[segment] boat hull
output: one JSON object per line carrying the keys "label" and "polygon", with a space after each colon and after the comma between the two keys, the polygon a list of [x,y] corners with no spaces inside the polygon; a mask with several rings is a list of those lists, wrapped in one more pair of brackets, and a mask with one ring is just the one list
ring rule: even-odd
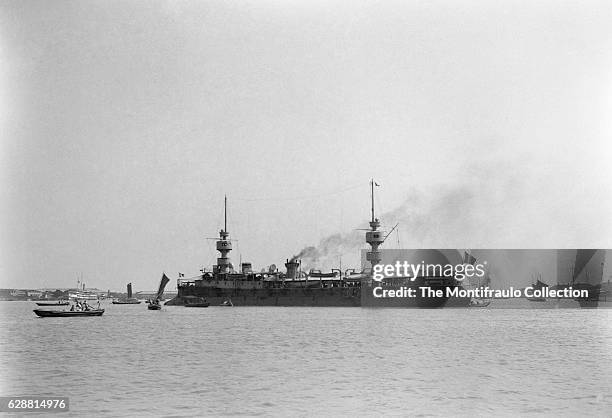
{"label": "boat hull", "polygon": [[202,308],[209,307],[210,305],[206,298],[196,297],[189,297],[191,298],[187,298],[184,302],[184,306],[187,307],[197,307]]}
{"label": "boat hull", "polygon": [[37,309],[32,311],[38,316],[41,317],[77,317],[96,316],[100,316],[104,313],[104,309],[99,309],[87,311],[67,311],[45,310],[41,310]]}

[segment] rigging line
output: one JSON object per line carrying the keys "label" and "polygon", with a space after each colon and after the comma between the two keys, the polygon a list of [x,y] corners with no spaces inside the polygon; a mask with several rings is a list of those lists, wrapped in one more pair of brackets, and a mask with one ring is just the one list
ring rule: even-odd
{"label": "rigging line", "polygon": [[297,197],[292,197],[270,198],[233,198],[233,200],[246,201],[250,202],[257,201],[291,201],[312,199],[323,196],[327,196],[341,193],[358,188],[363,186],[363,184],[357,184],[343,189],[337,190],[330,192],[310,195]]}

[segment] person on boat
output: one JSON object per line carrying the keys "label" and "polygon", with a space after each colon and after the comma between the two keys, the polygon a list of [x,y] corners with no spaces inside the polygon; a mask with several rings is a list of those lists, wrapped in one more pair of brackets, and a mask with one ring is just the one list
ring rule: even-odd
{"label": "person on boat", "polygon": [[82,310],[82,306],[80,302],[80,301],[77,300],[76,303],[76,311],[80,311]]}
{"label": "person on boat", "polygon": [[98,298],[97,305],[97,309],[100,309],[100,301]]}
{"label": "person on boat", "polygon": [[90,308],[86,300],[84,300],[83,303],[83,310],[85,311],[89,311],[90,309]]}
{"label": "person on boat", "polygon": [[70,310],[70,311],[74,311],[75,309],[75,307],[72,303]]}

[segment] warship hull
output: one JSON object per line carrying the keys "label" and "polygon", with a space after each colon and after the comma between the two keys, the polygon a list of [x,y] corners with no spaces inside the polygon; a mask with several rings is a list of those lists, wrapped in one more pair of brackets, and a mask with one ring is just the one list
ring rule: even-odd
{"label": "warship hull", "polygon": [[178,296],[167,302],[166,305],[184,305],[185,301],[194,296],[206,298],[211,305],[220,305],[230,298],[234,306],[298,306],[357,307],[361,306],[361,293],[359,287],[314,288],[310,287],[298,288],[254,288],[250,289],[244,288],[204,287],[193,287],[185,289],[179,288]]}
{"label": "warship hull", "polygon": [[[241,287],[228,287],[211,283],[211,285],[178,287],[178,296],[167,302],[166,305],[181,306],[194,297],[205,298],[213,306],[221,304],[227,300],[231,300],[234,306],[292,306],[315,307],[378,307],[401,308],[432,308],[455,307],[469,307],[470,298],[446,297],[438,298],[428,297],[377,298],[373,296],[373,287],[364,281],[361,286],[314,287],[280,288],[245,288],[243,283]],[[412,286],[421,286],[425,284],[415,281]],[[258,285],[257,281],[253,285]]]}

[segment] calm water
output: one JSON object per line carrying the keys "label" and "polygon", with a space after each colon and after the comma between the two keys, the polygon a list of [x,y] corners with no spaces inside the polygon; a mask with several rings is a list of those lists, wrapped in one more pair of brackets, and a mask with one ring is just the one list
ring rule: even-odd
{"label": "calm water", "polygon": [[166,307],[161,311],[148,311],[145,305],[106,305],[107,312],[100,318],[38,318],[33,314],[34,302],[0,302],[0,381],[1,395],[50,395],[70,397],[70,416],[99,416],[303,415],[510,415],[523,414],[612,416],[612,310],[421,310],[334,308],[212,307],[207,309]]}

